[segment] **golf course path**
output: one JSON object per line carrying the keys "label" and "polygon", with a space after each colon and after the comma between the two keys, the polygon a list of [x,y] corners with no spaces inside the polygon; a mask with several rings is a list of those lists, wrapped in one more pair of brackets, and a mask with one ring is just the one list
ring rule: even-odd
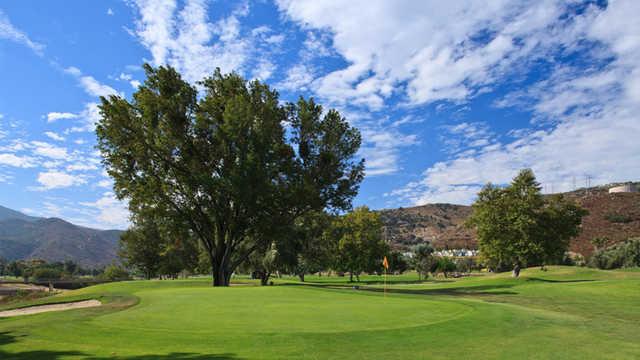
{"label": "golf course path", "polygon": [[69,303],[55,304],[46,305],[34,306],[18,309],[3,311],[0,312],[0,317],[11,317],[23,315],[27,315],[41,313],[46,312],[61,311],[73,309],[95,307],[103,305],[100,301],[96,300],[87,300],[85,301],[73,302]]}

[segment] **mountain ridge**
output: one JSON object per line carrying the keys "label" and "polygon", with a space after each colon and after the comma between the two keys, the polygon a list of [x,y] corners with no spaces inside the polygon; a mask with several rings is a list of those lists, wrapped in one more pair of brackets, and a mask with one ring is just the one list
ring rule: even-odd
{"label": "mountain ridge", "polygon": [[105,266],[117,260],[117,248],[121,230],[99,230],[76,225],[62,219],[54,218],[33,217],[5,207],[0,207],[0,257],[10,260],[31,259],[41,259],[51,262],[69,260],[73,260],[85,267],[100,267]]}

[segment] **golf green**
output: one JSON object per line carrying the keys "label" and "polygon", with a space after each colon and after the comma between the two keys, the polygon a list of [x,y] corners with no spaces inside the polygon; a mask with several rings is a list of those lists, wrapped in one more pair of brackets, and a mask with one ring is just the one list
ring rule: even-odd
{"label": "golf green", "polygon": [[384,296],[380,276],[365,276],[360,289],[353,289],[344,278],[310,277],[305,285],[291,279],[278,279],[275,286],[260,287],[246,281],[229,288],[210,288],[208,279],[161,281],[139,281],[105,284],[70,292],[37,302],[56,302],[95,298],[105,303],[101,307],[47,313],[0,319],[0,359],[108,359],[280,359],[284,358],[335,359],[436,359],[445,358],[504,359],[523,358],[532,359],[639,358],[640,352],[640,271],[602,271],[565,267],[553,267],[548,271],[526,269],[520,279],[511,279],[506,274],[474,276],[468,278],[418,282],[414,275],[390,277],[389,292]]}

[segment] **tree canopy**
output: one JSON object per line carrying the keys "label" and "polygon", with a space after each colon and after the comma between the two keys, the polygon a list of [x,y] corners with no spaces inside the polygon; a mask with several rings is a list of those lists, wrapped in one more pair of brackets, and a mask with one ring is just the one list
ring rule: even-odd
{"label": "tree canopy", "polygon": [[352,282],[354,274],[357,278],[362,271],[371,272],[380,271],[382,267],[382,260],[388,251],[388,246],[382,237],[382,223],[379,213],[370,210],[364,206],[355,209],[351,212],[337,219],[334,223],[334,235],[338,240],[338,250],[336,262],[336,268],[342,271],[349,272]]}
{"label": "tree canopy", "polygon": [[510,266],[514,266],[514,275],[518,277],[520,266],[559,262],[567,250],[571,238],[578,235],[582,217],[588,213],[577,205],[561,196],[544,197],[532,171],[526,168],[520,172],[507,187],[500,187],[488,184],[479,192],[477,200],[473,205],[473,213],[466,223],[477,230],[480,253],[490,268],[500,270]]}
{"label": "tree canopy", "polygon": [[300,99],[294,103],[281,104],[278,93],[259,81],[248,82],[237,74],[222,74],[219,70],[199,83],[199,89],[183,80],[178,72],[170,67],[154,68],[145,64],[146,79],[129,100],[116,95],[101,99],[101,118],[96,127],[99,148],[107,171],[114,180],[114,189],[118,199],[127,200],[134,224],[148,218],[159,219],[177,232],[188,232],[191,237],[200,241],[210,257],[215,285],[228,285],[232,272],[254,252],[268,249],[301,216],[312,211],[337,211],[349,209],[363,177],[364,160],[354,158],[361,144],[361,134],[335,110],[326,111],[312,99]]}

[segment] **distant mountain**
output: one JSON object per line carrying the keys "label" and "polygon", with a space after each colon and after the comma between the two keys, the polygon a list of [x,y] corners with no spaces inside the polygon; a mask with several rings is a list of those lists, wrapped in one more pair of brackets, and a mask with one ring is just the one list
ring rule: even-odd
{"label": "distant mountain", "polygon": [[9,219],[18,219],[26,221],[35,221],[39,219],[38,217],[34,217],[26,215],[17,211],[1,206],[0,207],[0,221],[6,220]]}
{"label": "distant mountain", "polygon": [[[422,206],[381,210],[381,215],[384,225],[384,237],[394,248],[405,251],[417,244],[429,241],[436,247],[453,249],[460,248],[477,248],[477,240],[473,231],[464,228],[462,224],[471,213],[471,207],[462,205],[442,204],[430,204]],[[589,215],[583,219],[581,235],[571,240],[570,250],[585,255],[591,254],[594,249],[590,241],[594,238],[599,237],[607,238],[610,245],[634,236],[640,236],[640,193],[609,193],[608,188],[621,184],[611,184],[602,186],[581,189],[563,194],[572,199],[589,211]]]}
{"label": "distant mountain", "polygon": [[117,259],[117,248],[121,230],[99,230],[78,226],[57,218],[42,218],[32,217],[4,207],[0,207],[0,257],[10,260],[36,258],[48,261],[63,261],[69,259],[73,260],[86,267],[98,267],[107,265]]}

